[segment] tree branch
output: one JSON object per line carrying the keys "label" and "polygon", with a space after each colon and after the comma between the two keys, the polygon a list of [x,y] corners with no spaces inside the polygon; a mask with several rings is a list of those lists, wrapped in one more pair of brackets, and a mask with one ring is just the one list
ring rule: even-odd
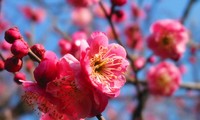
{"label": "tree branch", "polygon": [[36,54],[35,56],[35,52],[34,54],[30,48],[28,54],[28,55],[34,58],[35,58],[35,59],[39,64],[41,61],[41,60]]}
{"label": "tree branch", "polygon": [[101,114],[96,116],[98,120],[105,120],[105,119]]}
{"label": "tree branch", "polygon": [[[200,83],[189,82],[185,82],[180,84],[180,88],[186,89],[199,90],[200,90]],[[147,82],[144,80],[138,80],[138,83],[141,85],[147,85]],[[129,80],[131,79],[127,80],[127,84],[132,84],[136,85],[136,81],[134,80]]]}
{"label": "tree branch", "polygon": [[186,18],[187,18],[192,7],[197,0],[190,0],[185,10],[181,19],[181,23],[183,23],[184,25]]}

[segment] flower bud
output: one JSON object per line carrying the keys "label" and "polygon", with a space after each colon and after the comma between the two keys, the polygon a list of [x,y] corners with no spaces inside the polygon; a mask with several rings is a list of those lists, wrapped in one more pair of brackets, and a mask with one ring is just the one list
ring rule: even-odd
{"label": "flower bud", "polygon": [[59,40],[59,44],[58,42],[60,49],[61,56],[62,55],[64,55],[70,52],[72,47],[72,46],[71,42],[63,39]]}
{"label": "flower bud", "polygon": [[0,49],[6,51],[10,50],[11,44],[10,44],[4,40],[1,42],[0,43]]}
{"label": "flower bud", "polygon": [[125,18],[127,17],[125,11],[121,10],[116,10],[114,16],[113,14],[113,19],[112,17],[113,21],[118,22],[122,22],[127,19]]}
{"label": "flower bud", "polygon": [[32,46],[31,49],[33,53],[37,55],[40,59],[43,59],[44,57],[45,51],[46,51],[43,45],[40,44],[36,44]]}
{"label": "flower bud", "polygon": [[116,5],[117,6],[122,6],[127,3],[127,0],[111,0],[112,4]]}
{"label": "flower bud", "polygon": [[34,67],[34,64],[32,60],[27,60],[26,63],[26,69],[27,71],[31,71]]}
{"label": "flower bud", "polygon": [[38,66],[36,68],[33,73],[34,73],[34,77],[40,87],[46,87],[47,83],[55,79],[57,74],[57,65],[56,67],[57,60],[49,59],[44,59],[46,60],[42,60]]}
{"label": "flower bud", "polygon": [[23,62],[22,60],[14,56],[11,57],[6,59],[5,64],[5,69],[9,72],[16,72],[20,70],[22,66]]}
{"label": "flower bud", "polygon": [[13,27],[9,29],[5,32],[5,36],[4,37],[7,42],[12,44],[15,40],[19,39],[23,38],[22,37],[17,27]]}
{"label": "flower bud", "polygon": [[4,67],[5,65],[3,60],[0,60],[0,71],[4,70]]}
{"label": "flower bud", "polygon": [[14,81],[18,84],[22,84],[23,83],[18,80],[26,80],[26,77],[24,73],[19,72],[17,73],[16,73],[14,77]]}
{"label": "flower bud", "polygon": [[27,49],[29,48],[27,42],[26,42],[23,40],[17,39],[19,40],[14,40],[16,41],[12,44],[11,48],[11,52],[14,53],[12,54],[19,58],[21,58],[27,55],[29,50]]}

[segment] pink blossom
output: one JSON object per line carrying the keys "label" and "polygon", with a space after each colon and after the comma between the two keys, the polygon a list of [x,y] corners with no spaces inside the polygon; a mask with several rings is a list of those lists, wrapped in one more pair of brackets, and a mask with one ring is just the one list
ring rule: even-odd
{"label": "pink blossom", "polygon": [[94,4],[100,1],[101,0],[65,0],[68,2],[73,6],[76,7],[86,7]]}
{"label": "pink blossom", "polygon": [[134,16],[134,18],[138,19],[139,18],[143,19],[144,17],[145,19],[146,15],[144,11],[138,6],[135,4],[133,4],[131,8],[133,16]]}
{"label": "pink blossom", "polygon": [[34,22],[40,23],[40,22],[44,21],[46,14],[45,10],[42,8],[33,8],[29,6],[25,6],[21,7],[21,10],[25,17],[30,20]]}
{"label": "pink blossom", "polygon": [[72,45],[71,54],[74,55],[78,60],[80,57],[80,49],[81,43],[82,41],[86,41],[87,40],[87,36],[85,32],[79,31],[80,32],[75,32],[72,36]]}
{"label": "pink blossom", "polygon": [[10,44],[4,40],[0,42],[0,49],[6,51],[10,50],[11,46],[11,44]]}
{"label": "pink blossom", "polygon": [[70,53],[71,49],[72,49],[72,45],[70,41],[64,39],[60,39],[58,45],[59,43],[60,53],[62,56],[68,53]]}
{"label": "pink blossom", "polygon": [[[58,60],[56,59],[51,59],[55,57],[48,58],[44,58],[35,71],[40,71],[36,74],[35,72],[36,83],[29,82],[27,81],[23,81],[23,85],[25,90],[24,100],[31,104],[36,103],[39,109],[43,114],[41,120],[79,120],[82,118],[91,117],[101,113],[105,108],[108,102],[108,98],[103,96],[97,92],[91,87],[86,84],[85,76],[82,72],[81,66],[79,61],[70,54],[67,54]],[[46,87],[42,86],[45,82]],[[48,53],[49,56],[53,53]]]}
{"label": "pink blossom", "polygon": [[148,39],[148,44],[149,48],[153,50],[154,53],[164,59],[166,58],[170,58],[174,60],[178,60],[183,54],[184,53],[186,48],[186,44],[189,40],[189,36],[187,31],[185,27],[182,24],[175,20],[166,19],[164,20],[160,20],[156,22],[152,25],[150,30],[151,34]]}
{"label": "pink blossom", "polygon": [[8,27],[9,25],[7,21],[5,21],[0,15],[0,34],[5,31]]}
{"label": "pink blossom", "polygon": [[145,64],[146,60],[144,57],[139,57],[135,59],[134,62],[134,66],[138,69],[142,68]]}
{"label": "pink blossom", "polygon": [[[94,15],[98,16],[96,17],[105,18],[106,17],[105,14],[100,5],[95,5],[93,9],[95,10],[93,10],[95,14]],[[105,2],[103,3],[101,4],[103,4],[107,14],[109,14],[111,10],[110,9],[109,5]]]}
{"label": "pink blossom", "polygon": [[59,43],[61,55],[70,54],[74,55],[78,60],[80,57],[80,49],[81,41],[85,40],[86,42],[87,37],[86,33],[81,31],[78,32],[76,32],[72,34],[72,41],[67,40],[63,39],[60,40]]}
{"label": "pink blossom", "polygon": [[34,69],[34,64],[32,60],[27,60],[26,63],[26,70],[28,71],[32,71],[33,67]]}
{"label": "pink blossom", "polygon": [[[106,31],[107,35],[109,39],[110,40],[114,40],[115,38],[114,33],[113,35],[113,31],[111,27],[108,27]],[[120,33],[118,28],[116,26],[115,28],[116,32],[119,36],[119,32]]]}
{"label": "pink blossom", "polygon": [[162,62],[155,66],[152,66],[149,70],[147,74],[147,79],[149,91],[153,94],[158,95],[170,96],[171,95],[178,89],[181,81],[181,74],[179,70],[176,66],[171,63],[167,62]]}
{"label": "pink blossom", "polygon": [[41,118],[41,120],[64,120],[62,119],[69,120],[64,118],[67,116],[58,111],[57,107],[54,103],[60,102],[55,98],[50,95],[52,94],[47,93],[45,90],[45,89],[40,88],[37,83],[30,82],[26,81],[23,81],[23,87],[25,91],[25,94],[23,96],[23,100],[30,106],[32,106],[36,104],[39,110],[44,113],[46,114],[46,116]]}
{"label": "pink blossom", "polygon": [[92,15],[90,11],[88,10],[90,9],[84,8],[77,8],[73,10],[72,15],[72,20],[75,25],[81,26],[85,26],[89,24],[90,22],[91,24],[92,19]]}
{"label": "pink blossom", "polygon": [[127,26],[125,30],[125,34],[127,38],[127,44],[130,48],[138,50],[141,50],[143,47],[143,36],[139,27],[138,24],[132,24],[134,25]]}
{"label": "pink blossom", "polygon": [[186,73],[187,72],[187,68],[186,65],[182,65],[184,64],[178,66],[179,70],[182,75]]}
{"label": "pink blossom", "polygon": [[196,56],[190,56],[189,59],[190,63],[194,64],[198,61],[197,60]]}
{"label": "pink blossom", "polygon": [[82,43],[81,50],[81,65],[83,69],[83,70],[88,77],[87,79],[88,79],[89,84],[90,84],[105,95],[111,97],[115,97],[119,95],[120,89],[124,84],[126,80],[125,79],[124,73],[126,72],[126,69],[129,64],[127,60],[125,59],[126,57],[126,53],[125,49],[121,46],[117,44],[113,43],[114,44],[108,44],[108,39],[106,35],[104,33],[100,32],[96,32],[92,34],[90,39],[88,40],[89,44],[85,42]]}
{"label": "pink blossom", "polygon": [[123,10],[116,10],[112,17],[113,21],[120,23],[120,22],[124,22],[126,20],[127,16],[125,11]]}
{"label": "pink blossom", "polygon": [[91,110],[92,105],[91,104],[90,94],[89,96],[88,92],[89,92],[87,88],[89,86],[82,86],[79,81],[82,80],[83,80],[83,78],[80,73],[81,72],[80,67],[79,61],[77,60],[72,56],[68,54],[59,60],[57,64],[58,72],[57,78],[49,83],[48,82],[47,88],[47,92],[52,94],[55,98],[59,99],[60,103],[58,103],[58,104],[59,111],[63,111],[61,112],[66,113],[74,118],[75,120],[78,119],[87,117]]}

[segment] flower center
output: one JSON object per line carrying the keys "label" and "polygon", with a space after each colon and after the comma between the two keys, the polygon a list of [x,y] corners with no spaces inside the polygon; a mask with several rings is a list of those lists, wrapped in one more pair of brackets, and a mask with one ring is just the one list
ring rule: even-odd
{"label": "flower center", "polygon": [[112,79],[116,79],[117,77],[118,76],[114,73],[117,71],[121,71],[120,64],[121,66],[122,60],[122,59],[118,57],[118,59],[115,54],[110,53],[110,51],[112,48],[109,49],[105,47],[100,47],[99,52],[100,53],[95,54],[90,60],[90,66],[92,67],[92,71],[91,76],[96,79],[102,81],[102,82],[109,81]]}
{"label": "flower center", "polygon": [[168,49],[172,46],[174,41],[173,42],[173,37],[170,35],[164,35],[161,39],[160,43],[162,47],[166,48],[167,49]]}
{"label": "flower center", "polygon": [[163,74],[161,75],[157,78],[158,82],[158,86],[160,87],[164,87],[168,86],[171,80],[170,76],[166,74]]}

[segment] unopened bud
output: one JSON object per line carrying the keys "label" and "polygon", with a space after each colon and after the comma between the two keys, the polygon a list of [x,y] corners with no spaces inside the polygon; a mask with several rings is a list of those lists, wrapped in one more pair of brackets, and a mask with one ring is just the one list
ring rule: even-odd
{"label": "unopened bud", "polygon": [[5,36],[4,37],[7,42],[12,44],[15,40],[19,39],[23,38],[22,37],[17,27],[13,27],[9,29],[5,32]]}

